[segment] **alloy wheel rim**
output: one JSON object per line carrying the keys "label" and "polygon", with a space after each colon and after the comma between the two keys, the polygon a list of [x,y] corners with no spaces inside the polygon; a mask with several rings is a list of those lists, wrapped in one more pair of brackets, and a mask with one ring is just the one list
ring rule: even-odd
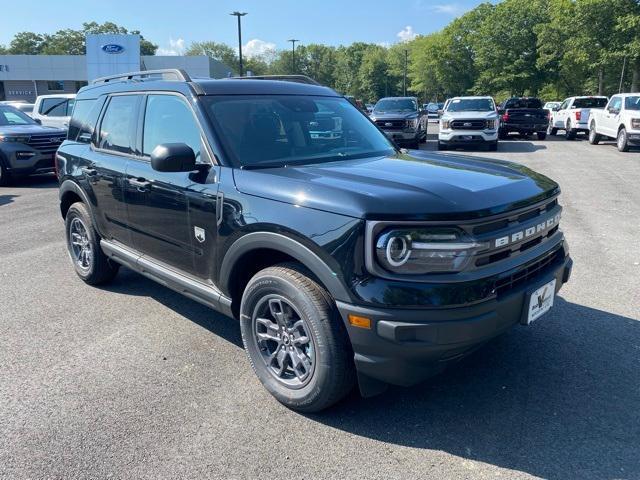
{"label": "alloy wheel rim", "polygon": [[253,316],[254,338],[262,360],[270,374],[280,383],[290,388],[301,388],[308,384],[313,375],[315,364],[315,347],[307,323],[292,304],[286,299],[279,295],[270,295],[263,298],[255,307]]}
{"label": "alloy wheel rim", "polygon": [[618,147],[619,149],[623,149],[624,148],[625,140],[625,135],[624,130],[621,130],[619,134],[618,135]]}
{"label": "alloy wheel rim", "polygon": [[78,218],[74,218],[71,223],[69,229],[69,239],[73,260],[78,267],[83,271],[87,271],[90,269],[92,260],[92,248],[86,227],[82,221]]}

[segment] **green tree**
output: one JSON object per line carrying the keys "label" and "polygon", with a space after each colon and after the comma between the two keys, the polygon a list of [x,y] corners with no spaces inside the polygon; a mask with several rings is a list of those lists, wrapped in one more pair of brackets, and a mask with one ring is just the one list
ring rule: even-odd
{"label": "green tree", "polygon": [[36,55],[41,54],[47,40],[47,36],[38,34],[31,32],[18,32],[9,44],[8,53],[15,55],[21,54],[24,55]]}
{"label": "green tree", "polygon": [[204,41],[202,42],[193,42],[186,50],[185,54],[190,56],[199,55],[205,55],[221,62],[237,73],[239,69],[239,61],[238,56],[233,48],[225,44],[212,41]]}
{"label": "green tree", "polygon": [[372,45],[364,52],[360,66],[358,70],[358,81],[360,85],[360,92],[362,99],[368,102],[374,102],[385,95],[386,91],[387,71],[387,61],[386,63],[387,50],[380,46]]}

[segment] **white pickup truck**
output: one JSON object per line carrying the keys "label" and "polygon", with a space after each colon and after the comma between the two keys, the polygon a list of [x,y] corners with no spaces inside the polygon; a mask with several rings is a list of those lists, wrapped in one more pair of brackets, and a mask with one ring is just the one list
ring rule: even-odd
{"label": "white pickup truck", "polygon": [[553,109],[549,124],[548,131],[548,135],[556,135],[559,130],[564,130],[566,139],[571,140],[575,139],[577,133],[588,133],[590,112],[599,109],[603,109],[607,102],[608,98],[603,96],[578,96],[566,98],[559,107]]}
{"label": "white pickup truck", "polygon": [[44,126],[68,129],[70,117],[72,112],[76,94],[53,94],[51,95],[41,95],[37,97],[31,116]]}
{"label": "white pickup truck", "polygon": [[618,150],[622,152],[628,151],[630,146],[635,145],[640,147],[640,93],[630,93],[614,95],[603,110],[592,111],[590,116],[589,133],[589,143],[594,144],[598,144],[603,137],[616,139]]}
{"label": "white pickup truck", "polygon": [[499,118],[493,98],[486,96],[471,96],[469,97],[455,97],[447,100],[440,122],[437,149],[442,150],[464,146],[484,145],[491,151],[496,151],[498,147],[498,136]]}

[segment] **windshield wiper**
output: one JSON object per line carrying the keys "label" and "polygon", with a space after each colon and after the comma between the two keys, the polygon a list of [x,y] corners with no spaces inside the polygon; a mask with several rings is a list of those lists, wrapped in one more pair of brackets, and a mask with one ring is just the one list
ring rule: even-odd
{"label": "windshield wiper", "polygon": [[283,162],[274,162],[270,163],[262,163],[245,165],[241,166],[241,169],[248,170],[254,170],[274,168],[282,168],[287,166],[287,164]]}

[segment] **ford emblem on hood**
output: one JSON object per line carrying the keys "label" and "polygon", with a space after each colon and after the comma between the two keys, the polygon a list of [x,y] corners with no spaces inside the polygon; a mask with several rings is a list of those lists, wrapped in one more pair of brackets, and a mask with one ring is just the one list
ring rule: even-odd
{"label": "ford emblem on hood", "polygon": [[116,44],[106,44],[102,46],[102,50],[106,53],[111,54],[119,54],[123,52],[124,51],[124,47],[120,45]]}

